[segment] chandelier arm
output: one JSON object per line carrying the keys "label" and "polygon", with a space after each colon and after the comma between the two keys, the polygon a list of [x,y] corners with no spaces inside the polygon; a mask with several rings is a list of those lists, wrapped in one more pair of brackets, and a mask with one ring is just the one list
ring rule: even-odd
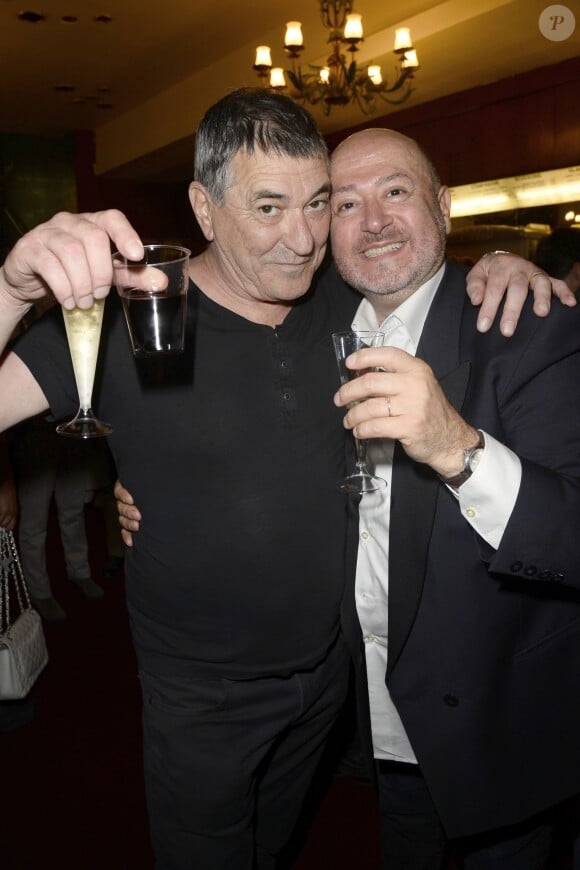
{"label": "chandelier arm", "polygon": [[398,77],[395,82],[391,87],[387,87],[383,85],[378,86],[378,88],[381,92],[388,93],[392,93],[399,90],[405,83],[408,79],[412,79],[414,70],[403,69],[399,72]]}
{"label": "chandelier arm", "polygon": [[399,105],[405,102],[413,91],[413,89],[409,84],[407,86],[399,98],[390,97],[386,95],[392,91],[388,90],[385,93],[378,91],[377,95],[381,98],[383,102],[393,105]]}
{"label": "chandelier arm", "polygon": [[329,30],[342,30],[345,24],[347,15],[352,11],[353,4],[353,0],[319,0],[322,24]]}
{"label": "chandelier arm", "polygon": [[374,100],[372,95],[366,93],[357,88],[353,90],[353,95],[352,102],[356,104],[361,112],[366,116],[372,114],[375,110]]}

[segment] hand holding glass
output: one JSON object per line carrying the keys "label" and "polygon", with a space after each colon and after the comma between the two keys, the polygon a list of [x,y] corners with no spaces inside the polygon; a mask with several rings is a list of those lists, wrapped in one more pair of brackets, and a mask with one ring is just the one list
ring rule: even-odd
{"label": "hand holding glass", "polygon": [[56,431],[62,435],[81,438],[104,437],[112,432],[111,426],[98,420],[91,409],[93,388],[102,324],[105,299],[94,300],[92,308],[82,309],[76,307],[72,309],[62,308],[68,342],[72,360],[76,384],[79,396],[79,409],[73,420],[58,426]]}
{"label": "hand holding glass", "polygon": [[134,356],[141,357],[180,353],[184,350],[184,343],[187,301],[189,249],[168,245],[145,245],[145,257],[137,262],[129,260],[117,252],[113,254],[113,279],[122,302]]}
{"label": "hand holding glass", "polygon": [[[351,380],[364,374],[368,369],[359,370],[347,369],[346,364],[347,357],[358,350],[368,347],[379,347],[383,345],[384,333],[377,331],[344,331],[332,335],[341,384],[346,384]],[[356,460],[356,471],[336,484],[342,491],[355,494],[363,494],[376,491],[387,486],[386,481],[371,474],[366,466],[366,441],[355,438]]]}

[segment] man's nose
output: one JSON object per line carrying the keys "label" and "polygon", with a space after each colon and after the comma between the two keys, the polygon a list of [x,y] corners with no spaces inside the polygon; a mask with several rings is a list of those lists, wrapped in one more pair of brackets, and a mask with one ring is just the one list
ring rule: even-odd
{"label": "man's nose", "polygon": [[382,232],[383,228],[391,224],[393,219],[390,211],[385,204],[377,199],[373,198],[365,201],[362,215],[363,225],[362,229],[374,233]]}
{"label": "man's nose", "polygon": [[315,244],[312,229],[309,222],[303,212],[297,209],[289,212],[286,237],[286,245],[295,253],[302,256],[306,256],[312,253]]}

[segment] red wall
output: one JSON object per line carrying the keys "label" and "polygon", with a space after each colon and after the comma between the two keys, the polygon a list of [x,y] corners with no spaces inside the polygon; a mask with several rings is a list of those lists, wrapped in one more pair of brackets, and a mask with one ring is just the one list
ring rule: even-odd
{"label": "red wall", "polygon": [[580,164],[580,58],[568,61],[446,97],[430,103],[399,111],[327,137],[331,150],[352,131],[369,127],[386,127],[398,130],[417,140],[428,153],[437,167],[444,183],[452,186]]}

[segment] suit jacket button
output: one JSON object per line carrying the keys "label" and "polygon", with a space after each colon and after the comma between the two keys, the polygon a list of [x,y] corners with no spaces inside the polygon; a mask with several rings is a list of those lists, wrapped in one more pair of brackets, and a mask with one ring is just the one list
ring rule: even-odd
{"label": "suit jacket button", "polygon": [[552,573],[549,569],[544,569],[539,573],[538,578],[544,580],[548,580],[552,579]]}
{"label": "suit jacket button", "polygon": [[515,561],[510,567],[510,571],[513,573],[517,573],[521,571],[523,567],[523,563],[520,561]]}
{"label": "suit jacket button", "polygon": [[564,581],[565,577],[565,575],[561,572],[555,572],[552,577],[553,582],[560,583]]}
{"label": "suit jacket button", "polygon": [[458,697],[452,694],[446,693],[443,698],[445,704],[450,707],[457,707],[459,703]]}
{"label": "suit jacket button", "polygon": [[530,565],[532,566],[527,566],[524,570],[524,575],[527,577],[532,577],[536,575],[537,571],[537,570],[536,566]]}

